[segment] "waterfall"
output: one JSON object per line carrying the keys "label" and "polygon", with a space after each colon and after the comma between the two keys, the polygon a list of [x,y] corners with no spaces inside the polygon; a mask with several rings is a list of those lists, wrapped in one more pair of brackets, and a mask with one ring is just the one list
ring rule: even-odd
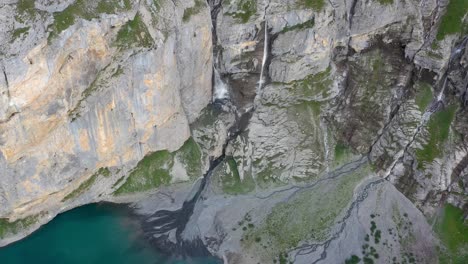
{"label": "waterfall", "polygon": [[448,72],[450,71],[453,61],[458,58],[461,54],[465,46],[468,41],[468,36],[465,36],[463,40],[457,45],[454,47],[452,52],[451,52],[449,60],[444,75],[445,77],[443,85],[441,90],[437,98],[438,102],[442,101],[444,93],[446,87],[446,83],[448,78]]}
{"label": "waterfall", "polygon": [[437,100],[438,102],[442,101],[444,92],[446,85],[447,79],[447,75],[444,80],[444,82],[441,90],[438,96],[437,95]]}
{"label": "waterfall", "polygon": [[218,70],[215,67],[213,68],[214,72],[214,86],[213,101],[218,100],[227,99],[229,96],[229,92],[226,83],[222,80]]}
{"label": "waterfall", "polygon": [[265,30],[264,43],[264,47],[262,63],[260,76],[258,89],[259,91],[262,87],[263,82],[264,84],[264,79],[263,74],[264,76],[264,70],[266,62],[268,55],[268,26],[266,18],[265,21],[265,25],[264,32]]}

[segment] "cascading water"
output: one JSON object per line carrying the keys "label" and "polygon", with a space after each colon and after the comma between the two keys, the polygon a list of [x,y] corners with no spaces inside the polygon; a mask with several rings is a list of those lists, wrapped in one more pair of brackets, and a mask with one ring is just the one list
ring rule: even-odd
{"label": "cascading water", "polygon": [[268,58],[268,23],[266,19],[265,20],[265,26],[264,31],[265,29],[264,44],[264,48],[262,62],[260,77],[259,82],[258,90],[260,90],[261,89],[264,82],[264,70],[267,58]]}
{"label": "cascading water", "polygon": [[415,141],[417,136],[420,132],[422,128],[426,125],[430,118],[433,113],[437,111],[439,103],[443,101],[444,97],[444,93],[447,85],[448,73],[450,69],[452,63],[460,54],[462,50],[468,40],[468,37],[465,37],[461,43],[455,47],[449,59],[447,67],[443,76],[444,80],[441,90],[437,96],[437,97],[426,110],[423,114],[420,123],[416,127],[410,139],[406,145],[396,155],[394,160],[391,165],[384,174],[384,178],[389,178],[391,175],[393,170],[401,158],[402,159],[404,155]]}
{"label": "cascading water", "polygon": [[437,101],[439,102],[443,100],[444,92],[446,87],[447,79],[448,79],[447,72],[449,72],[450,69],[452,65],[452,62],[459,56],[460,56],[463,49],[468,41],[468,36],[465,36],[463,40],[456,46],[454,47],[449,59],[446,70],[444,76],[444,80],[442,88],[440,92],[437,97]]}
{"label": "cascading water", "polygon": [[229,92],[227,84],[223,81],[218,70],[217,70],[216,67],[213,68],[214,72],[214,86],[213,101],[218,100],[226,99],[229,98]]}
{"label": "cascading water", "polygon": [[438,102],[442,101],[444,93],[444,92],[446,85],[447,79],[447,75],[444,80],[444,82],[441,90],[438,96],[437,95],[437,100]]}

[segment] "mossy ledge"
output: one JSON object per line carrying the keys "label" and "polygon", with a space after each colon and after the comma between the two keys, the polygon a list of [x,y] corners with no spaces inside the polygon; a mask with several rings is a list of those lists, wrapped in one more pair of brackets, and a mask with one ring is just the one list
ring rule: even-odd
{"label": "mossy ledge", "polygon": [[201,0],[195,0],[194,6],[187,8],[184,11],[183,16],[182,18],[183,22],[188,22],[193,14],[194,15],[195,15],[201,12],[205,6],[205,3]]}
{"label": "mossy ledge", "polygon": [[252,16],[257,12],[257,4],[255,0],[239,0],[237,4],[237,12],[226,13],[226,15],[232,16],[234,18],[238,20],[242,23],[247,23]]}
{"label": "mossy ledge", "polygon": [[118,32],[115,40],[114,45],[122,49],[128,49],[134,47],[138,47],[149,48],[153,45],[154,41],[150,34],[148,29],[146,25],[143,21],[141,16],[138,12],[133,19],[128,21],[122,26]]}
{"label": "mossy ledge", "polygon": [[89,178],[87,180],[80,184],[80,186],[67,195],[62,199],[62,202],[79,197],[81,195],[91,188],[90,187],[95,183],[95,182],[99,176],[109,177],[111,173],[109,169],[107,167],[101,168],[96,172]]}
{"label": "mossy ledge", "polygon": [[[190,179],[193,179],[202,175],[202,171],[201,150],[197,143],[190,137],[179,150],[172,152],[165,150],[156,151],[144,157],[130,173],[130,174],[126,180],[114,193],[114,195],[119,195],[147,191],[172,182],[170,174],[176,159],[182,163]],[[121,178],[119,181],[123,181]]]}
{"label": "mossy ledge", "polygon": [[62,32],[67,29],[75,23],[77,19],[82,18],[86,20],[91,20],[95,18],[99,18],[100,14],[116,14],[116,13],[130,10],[132,6],[131,5],[130,0],[99,0],[95,1],[77,0],[62,11],[54,13],[54,22],[47,28],[50,32],[49,41],[55,38]]}
{"label": "mossy ledge", "polygon": [[11,222],[6,218],[0,218],[0,239],[4,238],[8,235],[12,235],[16,234],[22,230],[26,229],[31,226],[37,223],[40,217],[41,218],[44,214],[45,213],[40,213],[34,215],[28,216],[24,218]]}
{"label": "mossy ledge", "polygon": [[434,228],[443,245],[440,251],[439,260],[440,263],[465,263],[468,258],[468,222],[464,218],[462,210],[450,204],[444,206],[442,214],[438,219]]}
{"label": "mossy ledge", "polygon": [[418,162],[418,168],[421,169],[428,163],[431,163],[433,160],[441,155],[443,151],[444,144],[449,137],[450,127],[454,118],[457,107],[456,105],[451,105],[441,111],[437,112],[432,115],[427,127],[429,134],[429,138],[427,144],[425,144],[423,148],[416,151],[416,155]]}
{"label": "mossy ledge", "polygon": [[246,175],[245,179],[241,179],[239,174],[238,167],[236,160],[232,157],[226,157],[225,164],[227,171],[221,178],[222,188],[224,192],[231,195],[235,195],[249,193],[255,189],[255,183],[251,175]]}

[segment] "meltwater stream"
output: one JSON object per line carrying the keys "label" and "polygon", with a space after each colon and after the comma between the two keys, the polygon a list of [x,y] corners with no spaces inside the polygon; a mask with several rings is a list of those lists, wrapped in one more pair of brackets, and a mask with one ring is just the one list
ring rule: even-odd
{"label": "meltwater stream", "polygon": [[49,223],[24,239],[0,249],[0,264],[47,264],[51,263],[70,264],[102,264],[106,263],[119,264],[208,264],[220,263],[208,257],[204,258],[182,260],[161,254],[148,244],[143,235],[139,220],[134,217],[126,206],[107,204],[93,204],[77,208],[59,215]]}

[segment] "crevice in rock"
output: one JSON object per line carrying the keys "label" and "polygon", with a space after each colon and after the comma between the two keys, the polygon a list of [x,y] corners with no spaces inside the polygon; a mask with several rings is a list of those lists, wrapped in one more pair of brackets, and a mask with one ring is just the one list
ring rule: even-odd
{"label": "crevice in rock", "polygon": [[[249,111],[240,116],[229,130],[228,136],[227,140],[223,144],[221,156],[211,159],[209,168],[201,180],[197,190],[193,197],[183,202],[182,207],[174,211],[166,210],[159,210],[148,216],[143,228],[150,242],[162,251],[182,256],[208,256],[210,254],[203,242],[199,237],[189,241],[185,240],[182,235],[189,221],[193,214],[196,205],[202,198],[203,192],[208,183],[215,168],[225,160],[227,145],[245,130],[252,113]],[[170,241],[168,233],[175,230],[175,243]],[[208,107],[215,107],[214,104]]]}
{"label": "crevice in rock", "polygon": [[2,70],[4,77],[4,79],[6,84],[7,92],[7,96],[10,97],[9,88],[9,82],[6,72],[5,68],[3,65]]}
{"label": "crevice in rock", "polygon": [[[239,135],[245,131],[252,115],[253,108],[239,116],[236,107],[231,105],[230,100],[216,100],[207,107],[219,108],[223,111],[230,111],[234,113],[236,118],[234,123],[228,130],[228,137],[223,144],[220,157],[211,157],[209,168],[203,176],[197,186],[195,194],[183,202],[182,206],[176,210],[159,210],[151,215],[147,216],[143,226],[144,231],[149,241],[163,252],[181,256],[206,256],[211,255],[203,241],[200,237],[197,237],[187,240],[182,236],[194,212],[196,206],[199,201],[203,200],[203,193],[208,183],[215,168],[225,160],[227,146]],[[216,19],[221,7],[221,0],[206,0],[211,9],[213,51],[214,55],[213,68],[213,92],[215,83],[214,76],[218,61],[217,60],[218,46],[216,34]],[[175,233],[175,241],[171,241],[170,236],[171,231]]]}
{"label": "crevice in rock", "polygon": [[357,4],[358,0],[352,0],[348,15],[347,15],[349,27],[348,28],[349,33],[348,31],[349,35],[350,34],[352,26],[352,20],[354,16],[355,10],[354,12],[355,8],[356,4]]}

